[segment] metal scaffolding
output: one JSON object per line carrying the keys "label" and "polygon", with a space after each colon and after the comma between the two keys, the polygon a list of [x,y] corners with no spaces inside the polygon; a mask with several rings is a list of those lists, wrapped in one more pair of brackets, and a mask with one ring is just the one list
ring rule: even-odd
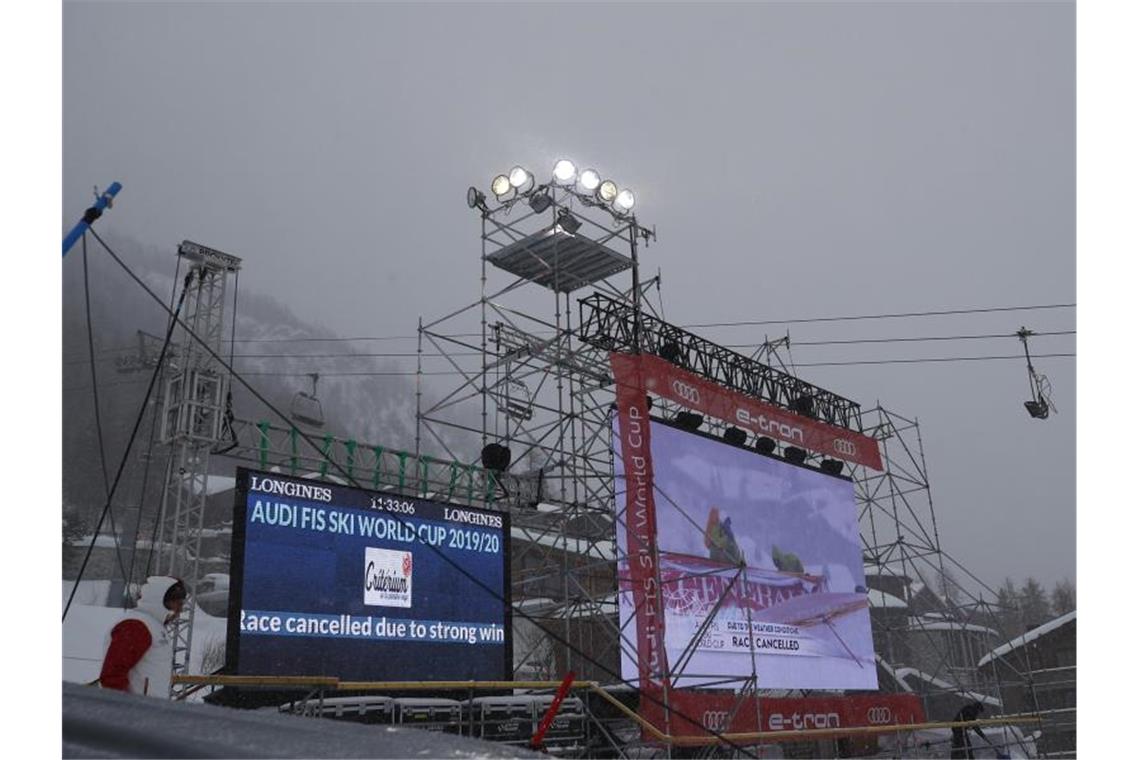
{"label": "metal scaffolding", "polygon": [[[617,216],[560,187],[544,186],[495,206],[473,205],[480,215],[480,295],[477,301],[437,319],[419,321],[419,353],[429,347],[440,354],[461,380],[433,399],[418,386],[416,453],[432,448],[451,460],[474,462],[481,447],[497,443],[512,450],[509,471],[540,483],[534,504],[499,503],[512,512],[512,604],[537,624],[515,634],[516,678],[551,677],[571,669],[583,677],[615,683],[622,649],[634,651],[633,634],[622,630],[618,618],[616,565],[626,552],[614,539],[623,509],[615,504],[611,408],[615,398],[608,351],[650,351],[718,383],[764,401],[877,439],[884,458],[884,471],[848,464],[843,471],[855,484],[882,691],[914,691],[936,712],[940,697],[998,699],[998,686],[967,666],[986,652],[965,647],[946,631],[967,634],[994,647],[1006,639],[984,620],[987,605],[974,588],[967,606],[951,601],[937,588],[926,612],[917,612],[925,578],[948,579],[950,559],[941,550],[918,424],[878,406],[868,409],[781,370],[787,338],[772,344],[763,359],[745,357],[667,323],[646,296],[660,287],[660,276],[642,282],[637,273],[638,244],[655,237],[632,217]],[[754,672],[730,686],[741,695],[783,696],[790,692],[757,691]],[[653,399],[653,413],[669,418],[683,409],[664,399]],[[548,195],[553,202],[537,212],[528,200],[536,194]],[[706,430],[719,435],[729,423],[706,418]],[[573,305],[571,296],[587,286],[593,289]],[[890,597],[902,602],[902,614],[890,608]],[[920,669],[909,660],[920,649]],[[808,465],[822,457],[808,451]],[[573,235],[560,222],[570,218]]]}
{"label": "metal scaffolding", "polygon": [[[185,240],[179,247],[178,255],[190,271],[181,328],[176,331],[181,350],[171,356],[165,367],[160,442],[170,448],[161,502],[155,572],[180,578],[187,584],[193,600],[198,581],[198,570],[211,450],[221,440],[230,380],[228,373],[202,344],[219,353],[222,345],[227,284],[231,274],[240,271],[241,259]],[[189,604],[184,614],[172,623],[174,675],[188,675],[195,604]],[[196,335],[203,343],[193,340],[189,334]]]}

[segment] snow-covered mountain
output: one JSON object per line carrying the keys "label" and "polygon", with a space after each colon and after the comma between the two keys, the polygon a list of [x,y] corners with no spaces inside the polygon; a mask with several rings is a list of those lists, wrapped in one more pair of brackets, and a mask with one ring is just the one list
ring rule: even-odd
{"label": "snow-covered mountain", "polygon": [[[239,275],[234,369],[287,418],[300,392],[313,389],[307,373],[320,372],[317,391],[326,424],[319,432],[391,448],[414,449],[416,392],[413,362],[395,358],[350,356],[360,354],[408,351],[381,344],[342,340],[332,331],[299,318],[279,299],[259,292],[256,267],[247,267]],[[112,477],[128,441],[151,374],[138,366],[140,339],[157,352],[167,325],[167,314],[93,240],[88,243],[88,275],[106,468]],[[88,353],[82,249],[78,246],[63,264],[63,513],[89,532],[103,505],[105,489],[100,460]],[[155,450],[144,496],[142,488],[153,410],[148,407],[114,502],[120,523],[138,518],[138,504],[144,504],[143,524],[160,496],[162,451]],[[105,237],[118,256],[164,301],[173,298],[177,246],[159,248],[112,235]],[[232,384],[236,417],[286,426],[291,423],[259,401],[240,381]],[[377,335],[414,335],[414,326],[375,324],[370,329]],[[228,358],[232,302],[227,295],[227,320],[222,353]],[[424,453],[440,454],[438,442],[425,440]],[[425,399],[437,394],[425,383]],[[139,330],[157,337],[139,339]],[[454,452],[462,447],[444,438]]]}

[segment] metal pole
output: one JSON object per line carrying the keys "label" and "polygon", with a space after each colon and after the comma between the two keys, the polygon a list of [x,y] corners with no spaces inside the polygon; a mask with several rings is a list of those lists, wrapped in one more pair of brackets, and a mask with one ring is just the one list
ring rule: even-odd
{"label": "metal pole", "polygon": [[635,353],[641,353],[640,337],[641,333],[641,309],[639,267],[637,255],[637,235],[638,227],[635,215],[631,216],[629,227],[630,251],[631,249],[634,309],[633,344]]}

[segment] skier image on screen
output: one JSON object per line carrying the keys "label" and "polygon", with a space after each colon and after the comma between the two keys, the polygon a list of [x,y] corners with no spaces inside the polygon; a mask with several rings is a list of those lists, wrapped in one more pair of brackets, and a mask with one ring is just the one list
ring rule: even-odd
{"label": "skier image on screen", "polygon": [[709,553],[709,558],[713,561],[736,565],[743,564],[743,555],[737,543],[731,527],[731,518],[726,516],[722,521],[717,507],[711,507],[704,532],[704,544]]}

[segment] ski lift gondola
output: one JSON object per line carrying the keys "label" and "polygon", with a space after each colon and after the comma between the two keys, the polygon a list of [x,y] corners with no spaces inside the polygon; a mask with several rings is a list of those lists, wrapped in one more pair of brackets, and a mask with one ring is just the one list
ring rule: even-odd
{"label": "ski lift gondola", "polygon": [[290,409],[291,417],[297,421],[321,429],[325,423],[322,405],[317,395],[317,385],[319,378],[319,373],[312,373],[308,375],[312,382],[312,392],[298,391],[293,398]]}

